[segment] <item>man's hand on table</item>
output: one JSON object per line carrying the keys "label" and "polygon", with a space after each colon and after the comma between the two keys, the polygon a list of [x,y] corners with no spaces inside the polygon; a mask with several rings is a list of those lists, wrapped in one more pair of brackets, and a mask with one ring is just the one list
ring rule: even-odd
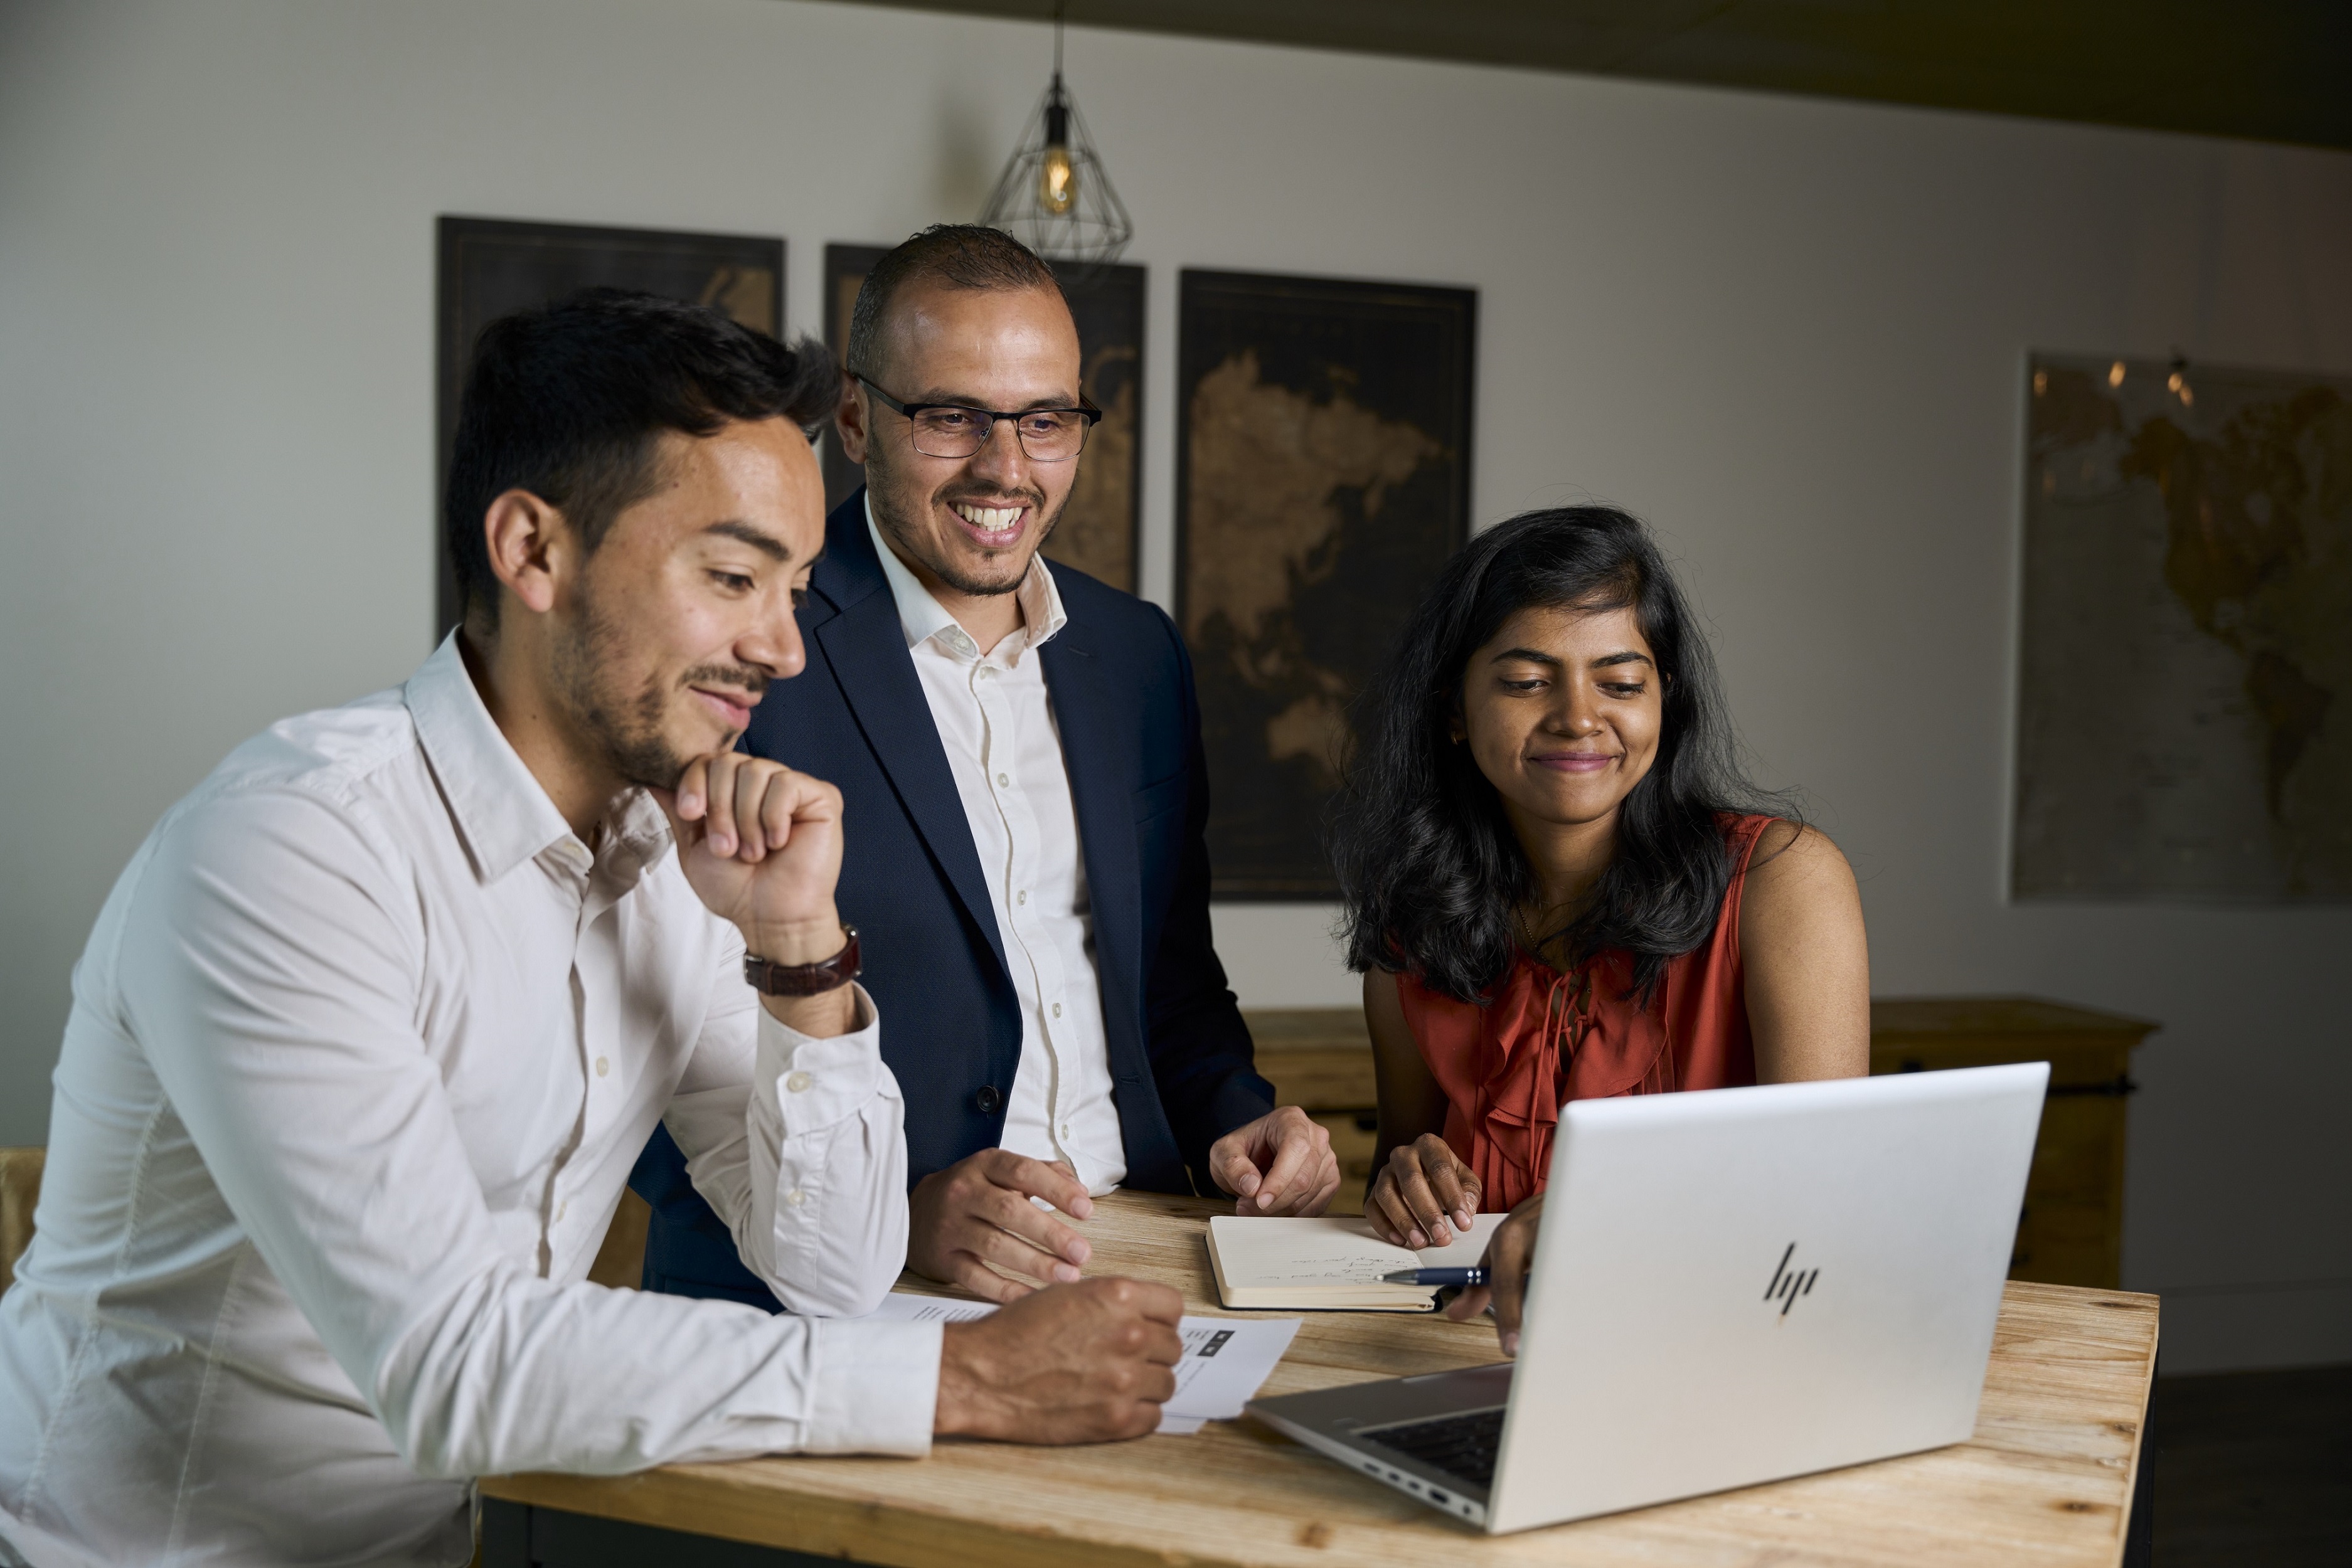
{"label": "man's hand on table", "polygon": [[992,1301],[1008,1304],[1033,1293],[1032,1288],[1006,1276],[1003,1270],[1054,1283],[1076,1281],[1092,1251],[1088,1243],[1057,1218],[1031,1203],[1031,1197],[1043,1198],[1062,1213],[1082,1220],[1091,1214],[1091,1199],[1066,1164],[1043,1162],[998,1148],[983,1151],[922,1178],[911,1194],[908,1265],[928,1278],[962,1287]]}
{"label": "man's hand on table", "polygon": [[1211,1147],[1210,1172],[1219,1187],[1236,1197],[1236,1213],[1254,1216],[1319,1216],[1337,1191],[1341,1177],[1339,1164],[1330,1147],[1328,1132],[1297,1106],[1286,1106],[1229,1133]]}
{"label": "man's hand on table", "polygon": [[1042,1444],[1072,1444],[1140,1437],[1158,1427],[1161,1405],[1175,1392],[1174,1366],[1181,1357],[1181,1297],[1168,1286],[1114,1277],[1032,1291],[984,1319],[944,1325],[935,1422],[935,1433]]}

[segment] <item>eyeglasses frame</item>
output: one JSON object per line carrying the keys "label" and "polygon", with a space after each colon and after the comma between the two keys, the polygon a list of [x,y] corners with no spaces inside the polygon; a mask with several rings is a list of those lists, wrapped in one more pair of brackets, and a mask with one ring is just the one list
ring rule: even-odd
{"label": "eyeglasses frame", "polygon": [[998,422],[1013,422],[1016,442],[1029,461],[1052,463],[1076,460],[1079,452],[1062,458],[1042,458],[1030,453],[1020,432],[1018,422],[1026,415],[1040,413],[1076,413],[1087,420],[1087,435],[1081,436],[1080,452],[1092,430],[1104,417],[1104,412],[1081,394],[1078,407],[1030,408],[1023,411],[996,411],[952,402],[904,403],[861,372],[851,371],[851,375],[912,425],[919,414],[936,409],[952,409],[962,413],[984,416],[990,421],[972,453],[965,456],[975,456],[986,449]]}

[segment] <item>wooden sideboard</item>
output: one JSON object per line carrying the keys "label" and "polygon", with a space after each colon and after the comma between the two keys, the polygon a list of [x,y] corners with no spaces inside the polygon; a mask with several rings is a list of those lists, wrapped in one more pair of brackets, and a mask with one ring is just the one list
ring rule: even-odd
{"label": "wooden sideboard", "polygon": [[2011,1269],[2011,1279],[2111,1289],[2118,1288],[2128,1098],[2137,1087],[2129,1076],[2131,1052],[2157,1025],[2145,1020],[2038,999],[2015,998],[1888,998],[1872,1003],[1872,1072],[1931,1071],[2046,1059],[2053,1070]]}
{"label": "wooden sideboard", "polygon": [[[2156,1025],[2143,1020],[2031,998],[1887,998],[1872,1003],[1872,1072],[1884,1073],[2048,1060],[2052,1076],[2011,1270],[2013,1280],[2114,1289],[2118,1283],[2130,1052]],[[1259,1070],[1276,1088],[1278,1103],[1300,1105],[1329,1130],[1346,1177],[1335,1207],[1359,1210],[1374,1154],[1376,1094],[1369,1040],[1360,1008],[1259,1010],[1244,1012],[1257,1043]]]}
{"label": "wooden sideboard", "polygon": [[[1873,1073],[2048,1060],[2053,1069],[2012,1261],[2011,1279],[2113,1290],[2118,1286],[2129,1053],[2155,1026],[2143,1020],[2031,998],[1895,998],[1873,1002]],[[1334,1210],[1359,1213],[1372,1166],[1377,1134],[1375,1080],[1368,1036],[1360,1008],[1244,1010],[1256,1044],[1258,1069],[1276,1088],[1278,1103],[1299,1105],[1328,1130],[1344,1174]],[[648,1212],[635,1194],[626,1192],[590,1277],[602,1284],[635,1286],[639,1277]]]}

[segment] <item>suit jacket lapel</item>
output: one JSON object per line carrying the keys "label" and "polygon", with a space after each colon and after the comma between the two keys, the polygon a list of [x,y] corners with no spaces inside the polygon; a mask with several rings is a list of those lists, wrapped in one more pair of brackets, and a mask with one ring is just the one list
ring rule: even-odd
{"label": "suit jacket lapel", "polygon": [[865,523],[862,488],[835,512],[828,529],[826,559],[819,564],[814,586],[836,606],[837,613],[813,629],[861,730],[927,845],[979,930],[984,934],[1001,967],[1006,966],[1003,946],[965,813],[907,643],[903,627]]}

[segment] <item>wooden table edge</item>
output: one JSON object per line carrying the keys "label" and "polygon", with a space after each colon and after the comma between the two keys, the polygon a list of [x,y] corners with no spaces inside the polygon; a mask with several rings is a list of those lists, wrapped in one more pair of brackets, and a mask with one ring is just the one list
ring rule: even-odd
{"label": "wooden table edge", "polygon": [[[484,1498],[755,1546],[841,1558],[882,1568],[934,1568],[944,1560],[935,1531],[948,1525],[956,1534],[951,1561],[979,1568],[1167,1568],[1169,1552],[1063,1533],[1048,1524],[1030,1530],[898,1500],[887,1503],[753,1485],[729,1476],[729,1463],[677,1464],[614,1477],[540,1472],[480,1478],[478,1488]],[[2157,1313],[2137,1377],[2144,1389],[2140,1416],[2134,1424],[2109,1562],[2122,1565],[2147,1458],[2148,1419],[2161,1328],[2160,1298],[2146,1293],[2055,1286],[2038,1289],[2125,1299],[2130,1308]],[[1182,1561],[1204,1568],[1255,1568],[1249,1558],[1186,1550]]]}
{"label": "wooden table edge", "polygon": [[[1176,1559],[1203,1568],[1258,1568],[1258,1560],[1230,1548],[1189,1543],[1180,1551],[1069,1533],[1047,1521],[1033,1525],[981,1518],[902,1496],[887,1500],[834,1495],[808,1486],[782,1488],[758,1482],[735,1462],[674,1464],[619,1476],[538,1472],[479,1478],[481,1496],[519,1505],[887,1568],[934,1568],[944,1561],[982,1568],[1163,1568]],[[2002,1315],[2032,1300],[2069,1299],[2147,1317],[2147,1340],[2133,1374],[2142,1392],[2138,1418],[2132,1424],[2108,1563],[2120,1564],[2129,1542],[2132,1513],[2147,1460],[2149,1408],[2161,1329],[2161,1298],[2150,1293],[2013,1281],[2004,1284]],[[1161,1212],[1196,1219],[1223,1208],[1202,1200],[1158,1197],[1147,1205]],[[910,1278],[899,1283],[929,1293],[963,1293]],[[1464,1546],[1516,1537],[1489,1537],[1464,1524]],[[1212,1301],[1187,1303],[1187,1311],[1221,1312]],[[778,1454],[746,1463],[765,1463],[796,1457]]]}
{"label": "wooden table edge", "polygon": [[[482,1479],[478,1488],[486,1499],[880,1568],[938,1568],[942,1563],[978,1568],[1169,1568],[1169,1551],[1098,1541],[1041,1524],[1032,1529],[897,1501],[881,1503],[801,1490],[781,1490],[738,1482],[721,1474],[727,1465],[672,1465],[632,1475],[603,1477],[542,1473]],[[1246,1559],[1186,1550],[1181,1560],[1200,1568],[1254,1568]],[[659,1489],[630,1485],[657,1477]]]}

